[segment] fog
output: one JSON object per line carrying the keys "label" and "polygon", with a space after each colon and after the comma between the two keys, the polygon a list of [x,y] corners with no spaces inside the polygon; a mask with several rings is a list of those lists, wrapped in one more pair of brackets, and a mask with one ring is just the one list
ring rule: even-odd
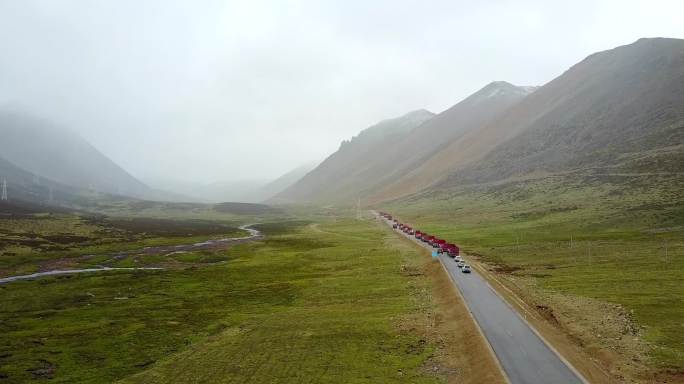
{"label": "fog", "polygon": [[135,176],[145,179],[172,179],[196,182],[247,179],[270,179],[304,163],[321,160],[336,149],[340,142],[379,120],[424,107],[438,113],[493,80],[504,80],[520,85],[542,85],[589,54],[650,36],[684,37],[683,1],[580,1],[566,2],[532,1],[490,1],[480,5],[470,1],[208,1],[132,0],[128,1],[0,0],[0,104],[14,104],[70,127]]}

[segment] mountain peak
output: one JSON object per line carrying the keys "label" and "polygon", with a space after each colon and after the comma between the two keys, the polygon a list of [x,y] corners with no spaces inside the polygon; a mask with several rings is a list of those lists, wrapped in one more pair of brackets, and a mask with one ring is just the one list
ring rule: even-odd
{"label": "mountain peak", "polygon": [[507,98],[513,96],[517,97],[521,96],[525,96],[535,91],[539,87],[533,86],[517,86],[505,81],[493,81],[466,99],[471,102],[479,102],[491,99],[500,98]]}

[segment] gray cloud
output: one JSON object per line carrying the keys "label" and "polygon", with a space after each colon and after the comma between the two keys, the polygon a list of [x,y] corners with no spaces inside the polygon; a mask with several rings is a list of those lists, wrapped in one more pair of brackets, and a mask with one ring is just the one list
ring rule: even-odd
{"label": "gray cloud", "polygon": [[0,0],[0,103],[14,102],[74,129],[136,176],[201,181],[272,178],[308,160],[319,160],[336,149],[340,142],[379,120],[423,107],[439,112],[492,80],[504,80],[523,85],[542,85],[590,53],[652,36],[684,37],[684,5],[679,1],[579,1],[571,2],[525,1],[491,1],[483,4],[467,1],[214,1],[124,0],[110,1]]}

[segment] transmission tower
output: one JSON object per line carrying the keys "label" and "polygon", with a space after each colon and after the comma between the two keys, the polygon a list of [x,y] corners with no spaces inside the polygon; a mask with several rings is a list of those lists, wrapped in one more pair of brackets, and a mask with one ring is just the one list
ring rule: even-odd
{"label": "transmission tower", "polygon": [[0,201],[6,201],[8,200],[7,189],[7,183],[5,178],[3,178],[2,189],[2,193],[0,199]]}

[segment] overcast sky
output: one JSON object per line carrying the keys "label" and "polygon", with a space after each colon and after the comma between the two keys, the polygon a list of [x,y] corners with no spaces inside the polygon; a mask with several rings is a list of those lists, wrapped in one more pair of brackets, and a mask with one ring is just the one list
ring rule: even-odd
{"label": "overcast sky", "polygon": [[79,0],[0,0],[0,103],[15,103],[75,130],[136,177],[203,181],[273,178],[305,162],[321,160],[338,148],[340,142],[379,120],[423,107],[438,113],[493,80],[504,80],[520,85],[542,85],[593,52],[633,42],[639,38],[660,36],[684,38],[684,1],[454,1],[359,1]]}

